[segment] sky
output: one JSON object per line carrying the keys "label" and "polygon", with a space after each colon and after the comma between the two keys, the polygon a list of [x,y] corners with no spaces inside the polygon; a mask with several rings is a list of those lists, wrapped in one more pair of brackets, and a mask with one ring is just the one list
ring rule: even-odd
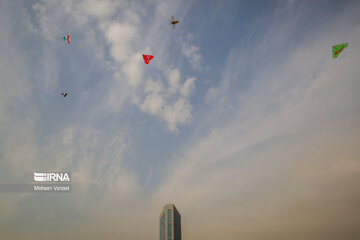
{"label": "sky", "polygon": [[[165,203],[173,203],[182,215],[182,240],[201,239],[251,240],[314,239],[360,239],[360,2],[327,0],[312,1],[284,0],[273,1],[157,0],[130,1],[90,0],[1,0],[0,5],[0,159],[0,184],[32,183],[34,172],[71,172],[72,193],[16,193],[0,192],[0,239],[8,240],[79,239],[159,239],[159,215]],[[350,45],[336,58],[332,58],[332,46],[344,42]],[[142,54],[155,55],[149,64],[144,64]],[[180,20],[175,29],[170,26],[171,15]],[[70,34],[70,45],[61,39]],[[62,91],[69,94],[66,98],[61,96]]]}

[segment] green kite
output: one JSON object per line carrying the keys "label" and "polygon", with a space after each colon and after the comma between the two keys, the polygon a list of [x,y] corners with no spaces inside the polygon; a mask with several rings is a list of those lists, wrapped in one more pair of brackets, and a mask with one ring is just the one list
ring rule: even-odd
{"label": "green kite", "polygon": [[348,45],[347,41],[346,43],[336,45],[332,47],[333,53],[333,58],[337,58],[341,51],[342,52]]}

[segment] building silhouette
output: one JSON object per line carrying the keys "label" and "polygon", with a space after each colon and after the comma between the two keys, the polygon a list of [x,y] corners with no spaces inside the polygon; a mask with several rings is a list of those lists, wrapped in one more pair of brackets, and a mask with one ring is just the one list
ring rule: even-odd
{"label": "building silhouette", "polygon": [[181,240],[181,216],[174,204],[166,204],[163,209],[161,213],[159,218],[160,226],[159,231],[160,229],[160,240]]}

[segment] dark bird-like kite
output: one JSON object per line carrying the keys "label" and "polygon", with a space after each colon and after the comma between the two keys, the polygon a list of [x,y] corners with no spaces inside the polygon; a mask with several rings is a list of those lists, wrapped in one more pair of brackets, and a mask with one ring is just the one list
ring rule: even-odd
{"label": "dark bird-like kite", "polygon": [[171,20],[172,18],[171,23],[174,30],[176,24],[180,22],[180,21],[175,19],[174,16],[171,16]]}
{"label": "dark bird-like kite", "polygon": [[64,96],[62,97],[66,97],[67,95],[67,93],[62,93],[60,94]]}

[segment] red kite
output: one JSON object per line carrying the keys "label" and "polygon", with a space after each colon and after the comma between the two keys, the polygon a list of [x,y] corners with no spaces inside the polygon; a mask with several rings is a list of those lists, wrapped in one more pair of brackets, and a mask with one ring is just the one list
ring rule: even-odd
{"label": "red kite", "polygon": [[142,55],[145,63],[148,64],[149,64],[150,60],[154,58],[153,57],[152,55]]}

